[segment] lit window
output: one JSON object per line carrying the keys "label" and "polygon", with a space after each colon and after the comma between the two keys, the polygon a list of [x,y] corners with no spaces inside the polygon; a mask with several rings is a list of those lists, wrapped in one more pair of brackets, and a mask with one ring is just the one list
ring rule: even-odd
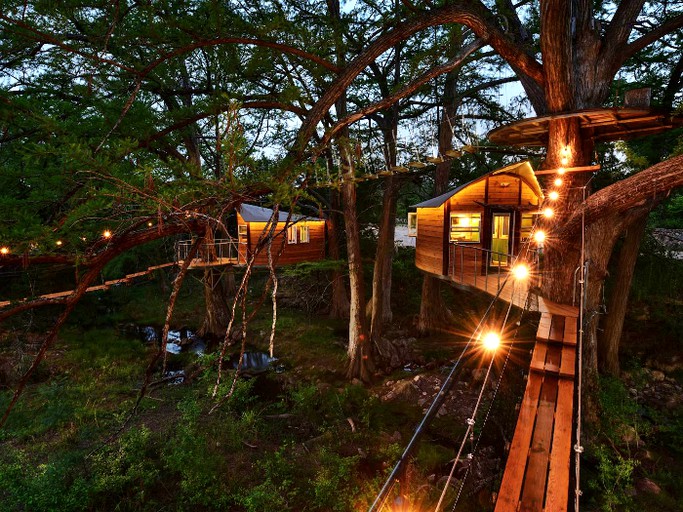
{"label": "lit window", "polygon": [[309,226],[305,225],[299,225],[298,228],[298,242],[301,243],[309,243],[310,239]]}
{"label": "lit window", "polygon": [[450,240],[455,242],[478,243],[480,242],[480,237],[481,213],[450,213]]}
{"label": "lit window", "polygon": [[291,226],[287,229],[288,239],[287,237],[288,244],[296,244],[297,242],[297,226]]}
{"label": "lit window", "polygon": [[409,212],[411,213],[408,213],[408,236],[412,237],[416,237],[417,235],[417,213],[413,212]]}
{"label": "lit window", "polygon": [[520,234],[522,240],[528,239],[531,235],[534,219],[532,214],[528,213],[523,213],[521,217],[521,227]]}
{"label": "lit window", "polygon": [[247,242],[247,225],[239,225],[238,228],[238,233],[239,243],[246,244]]}

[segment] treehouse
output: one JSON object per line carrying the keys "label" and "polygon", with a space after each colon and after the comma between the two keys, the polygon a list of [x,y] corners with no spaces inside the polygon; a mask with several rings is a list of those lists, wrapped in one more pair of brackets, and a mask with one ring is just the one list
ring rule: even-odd
{"label": "treehouse", "polygon": [[[279,211],[272,244],[272,254],[278,265],[284,265],[310,261],[318,261],[325,258],[326,226],[326,220],[321,218],[291,214],[284,211]],[[239,261],[244,264],[255,250],[259,240],[273,214],[273,210],[253,205],[242,204],[237,213],[237,234]],[[260,266],[268,266],[268,253],[266,247],[256,256],[255,265]],[[277,257],[282,247],[281,256]]]}
{"label": "treehouse", "polygon": [[[269,221],[274,213],[272,209],[246,204],[242,204],[234,215],[227,219],[229,238],[217,238],[210,242],[200,246],[189,267],[229,265],[246,265],[250,258],[255,252],[262,234],[266,234]],[[271,252],[276,266],[321,260],[325,258],[326,221],[321,218],[290,214],[284,211],[279,211],[277,224],[274,229]],[[188,256],[193,240],[183,240],[176,244],[176,261],[180,263]],[[257,266],[268,266],[268,248],[265,244],[253,263]]]}
{"label": "treehouse", "polygon": [[497,288],[487,278],[492,275],[499,281],[531,234],[534,219],[544,198],[542,191],[528,160],[499,169],[437,197],[413,206],[414,212],[409,213],[409,230],[416,239],[416,266],[423,271],[444,279],[469,284],[468,278],[475,279],[474,285],[480,288],[490,286],[494,294]]}

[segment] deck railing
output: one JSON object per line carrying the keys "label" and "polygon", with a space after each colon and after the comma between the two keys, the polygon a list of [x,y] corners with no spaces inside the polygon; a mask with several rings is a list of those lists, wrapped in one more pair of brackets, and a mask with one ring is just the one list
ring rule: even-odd
{"label": "deck railing", "polygon": [[[216,239],[211,243],[201,244],[192,262],[203,264],[234,262],[238,262],[238,240],[231,238],[225,239]],[[188,256],[194,240],[184,240],[176,242],[176,261],[184,261]]]}
{"label": "deck railing", "polygon": [[531,273],[527,280],[528,286],[538,286],[540,277],[539,268],[539,257],[538,252],[525,247],[519,256],[508,253],[503,253],[469,245],[456,243],[449,243],[449,254],[448,275],[456,282],[475,287],[492,294],[496,294],[501,288],[513,264],[525,263]]}

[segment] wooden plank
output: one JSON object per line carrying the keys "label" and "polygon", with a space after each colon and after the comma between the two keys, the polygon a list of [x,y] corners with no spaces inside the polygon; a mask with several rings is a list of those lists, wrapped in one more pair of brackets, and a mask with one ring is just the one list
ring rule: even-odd
{"label": "wooden plank", "polygon": [[542,312],[536,336],[537,340],[538,339],[548,340],[550,335],[551,321],[551,315],[546,312]]}
{"label": "wooden plank", "polygon": [[562,351],[562,347],[557,345],[549,345],[546,357],[545,368],[546,372],[552,372],[559,375]]}
{"label": "wooden plank", "polygon": [[546,376],[541,389],[536,422],[530,449],[522,493],[522,497],[519,510],[525,512],[542,512],[545,494],[547,475],[553,430],[554,417],[558,388],[558,378]]}
{"label": "wooden plank", "polygon": [[533,350],[530,366],[530,369],[543,372],[545,369],[545,364],[547,351],[548,347],[546,343],[542,341],[537,341]]}
{"label": "wooden plank", "polygon": [[572,306],[561,304],[555,303],[544,297],[539,297],[539,307],[542,312],[547,312],[551,314],[555,314],[570,317],[578,317],[578,308]]}
{"label": "wooden plank", "polygon": [[558,391],[552,447],[551,449],[545,510],[550,511],[563,512],[567,510],[568,500],[569,480],[572,434],[574,384],[571,380],[560,380],[558,384]]}
{"label": "wooden plank", "polygon": [[565,323],[565,328],[563,340],[564,344],[568,344],[577,345],[577,320],[572,318],[566,318]]}
{"label": "wooden plank", "polygon": [[563,345],[562,350],[560,372],[560,377],[569,377],[573,378],[575,374],[576,355],[576,351],[574,346],[570,345]]}
{"label": "wooden plank", "polygon": [[562,342],[564,338],[565,317],[559,315],[553,314],[551,321],[551,326],[548,339],[552,341]]}
{"label": "wooden plank", "polygon": [[520,498],[526,465],[537,411],[542,379],[539,375],[532,373],[529,376],[525,393],[521,406],[513,438],[495,508],[495,512],[511,512],[516,511]]}

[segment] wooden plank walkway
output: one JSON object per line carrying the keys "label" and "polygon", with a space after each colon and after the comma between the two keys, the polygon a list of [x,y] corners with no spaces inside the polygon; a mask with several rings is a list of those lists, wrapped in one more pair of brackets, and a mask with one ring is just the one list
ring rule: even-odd
{"label": "wooden plank walkway", "polygon": [[[473,287],[490,294],[495,295],[503,284],[508,273],[504,269],[501,273],[482,275],[478,273],[468,272],[456,272],[448,276],[448,280],[456,284]],[[522,308],[524,307],[530,285],[530,280],[516,281],[511,275],[506,284],[500,291],[499,297],[506,302],[511,302],[516,306]],[[533,306],[532,310],[537,309]]]}
{"label": "wooden plank walkway", "polygon": [[[126,275],[122,278],[107,281],[99,285],[90,286],[85,290],[88,292],[106,290],[112,286],[121,284],[130,283],[133,279],[147,275],[156,270],[176,265],[175,261],[163,264],[152,266],[143,271]],[[24,302],[29,300],[46,299],[54,299],[67,297],[75,291],[73,289],[54,293],[46,294],[33,298],[25,298],[17,302]],[[0,308],[2,308],[10,305],[13,301],[0,301]]]}
{"label": "wooden plank walkway", "polygon": [[564,511],[568,510],[570,464],[574,402],[574,387],[577,335],[577,309],[569,306],[555,304],[539,298],[539,308],[542,312],[532,356],[527,384],[495,508],[495,512],[549,512]]}

